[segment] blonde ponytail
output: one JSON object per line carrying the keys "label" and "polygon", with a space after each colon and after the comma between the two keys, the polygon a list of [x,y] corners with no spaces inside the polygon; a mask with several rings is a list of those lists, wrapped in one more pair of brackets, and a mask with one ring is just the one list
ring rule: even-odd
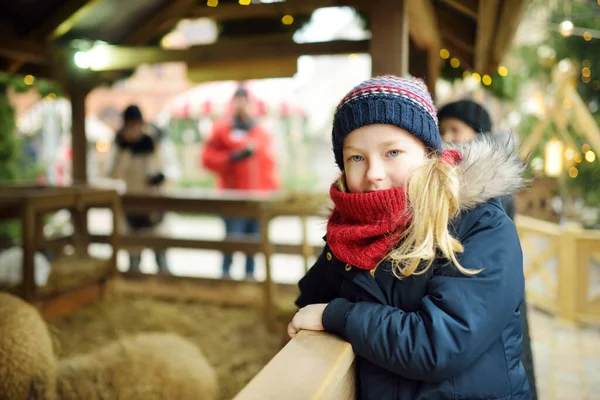
{"label": "blonde ponytail", "polygon": [[439,251],[443,257],[453,262],[457,269],[465,275],[474,275],[481,271],[463,268],[458,261],[456,254],[464,251],[463,246],[457,239],[451,236],[448,227],[450,220],[459,210],[459,177],[455,167],[435,156],[428,160],[410,176],[407,188],[407,193],[413,217],[411,222],[404,234],[399,246],[391,251],[386,258],[391,261],[393,274],[400,279],[413,275],[419,275],[425,273],[432,265]]}

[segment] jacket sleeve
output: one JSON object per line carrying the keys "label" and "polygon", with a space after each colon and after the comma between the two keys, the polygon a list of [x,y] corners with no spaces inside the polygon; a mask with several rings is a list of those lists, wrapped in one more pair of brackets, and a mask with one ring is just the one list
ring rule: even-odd
{"label": "jacket sleeve", "polygon": [[222,124],[217,124],[206,143],[205,147],[202,154],[202,165],[209,170],[219,174],[224,172],[230,163],[230,151],[224,145],[221,140],[222,129],[226,129]]}
{"label": "jacket sleeve", "polygon": [[385,305],[366,302],[351,303],[344,299],[338,298],[329,303],[324,313],[323,324],[326,330],[340,335],[352,344],[356,353],[376,364],[406,378],[424,381],[439,381],[448,379],[472,365],[501,335],[523,299],[524,285],[522,253],[514,224],[497,208],[489,207],[479,217],[461,240],[464,248],[460,262],[463,267],[471,269],[483,269],[480,273],[471,277],[460,274],[453,266],[448,265],[435,272],[428,284],[427,294],[422,300],[419,311],[407,312]]}
{"label": "jacket sleeve", "polygon": [[326,261],[327,247],[325,247],[315,264],[299,282],[300,294],[295,303],[300,308],[304,307],[311,304],[328,303],[338,297],[341,284],[343,279],[340,274],[333,270],[330,263]]}

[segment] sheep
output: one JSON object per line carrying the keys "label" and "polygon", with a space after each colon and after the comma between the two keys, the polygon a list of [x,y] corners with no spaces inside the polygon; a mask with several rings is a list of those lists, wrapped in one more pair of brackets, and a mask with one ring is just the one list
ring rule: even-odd
{"label": "sheep", "polygon": [[60,360],[58,376],[58,393],[60,398],[65,400],[86,399],[116,399],[120,400],[143,399],[213,400],[218,398],[217,376],[215,372],[197,347],[179,336],[169,333],[149,333],[127,337],[110,343],[90,353]]}
{"label": "sheep", "polygon": [[0,400],[51,400],[56,398],[55,390],[58,364],[54,351],[50,334],[46,325],[35,307],[24,301],[14,296],[4,292],[0,292]]}

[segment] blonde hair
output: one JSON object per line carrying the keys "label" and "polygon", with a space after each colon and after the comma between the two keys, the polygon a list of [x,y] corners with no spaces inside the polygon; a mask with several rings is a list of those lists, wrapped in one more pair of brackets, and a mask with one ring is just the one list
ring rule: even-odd
{"label": "blonde hair", "polygon": [[[458,173],[455,167],[434,155],[425,162],[425,164],[414,171],[409,178],[407,186],[407,194],[412,216],[410,224],[402,234],[399,245],[390,251],[385,258],[391,261],[393,275],[400,279],[414,275],[424,274],[430,268],[439,252],[445,258],[453,263],[460,272],[466,275],[474,275],[482,271],[464,268],[457,259],[457,253],[462,253],[464,249],[461,243],[450,234],[448,227],[450,220],[459,212],[459,191],[460,185]],[[344,173],[336,183],[340,191],[346,192],[347,188]]]}

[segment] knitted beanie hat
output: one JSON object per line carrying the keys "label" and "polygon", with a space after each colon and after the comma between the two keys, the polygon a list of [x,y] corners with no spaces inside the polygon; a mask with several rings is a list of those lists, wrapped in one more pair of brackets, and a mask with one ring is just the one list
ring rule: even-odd
{"label": "knitted beanie hat", "polygon": [[126,121],[143,121],[143,117],[141,111],[138,106],[134,105],[131,105],[127,107],[123,113],[123,120]]}
{"label": "knitted beanie hat", "polygon": [[438,113],[438,118],[440,122],[447,118],[455,118],[462,121],[474,129],[476,133],[488,133],[492,131],[492,123],[489,113],[479,104],[470,100],[463,100],[447,104],[440,109]]}
{"label": "knitted beanie hat", "polygon": [[435,107],[425,84],[422,80],[415,78],[401,78],[396,76],[388,75],[374,78],[365,81],[354,88],[343,98],[337,107],[334,118],[332,136],[333,151],[339,168],[344,170],[343,157],[343,144],[345,137],[355,130],[364,126],[375,124],[387,124],[396,126],[409,132],[419,139],[429,148],[441,153],[442,147]]}

